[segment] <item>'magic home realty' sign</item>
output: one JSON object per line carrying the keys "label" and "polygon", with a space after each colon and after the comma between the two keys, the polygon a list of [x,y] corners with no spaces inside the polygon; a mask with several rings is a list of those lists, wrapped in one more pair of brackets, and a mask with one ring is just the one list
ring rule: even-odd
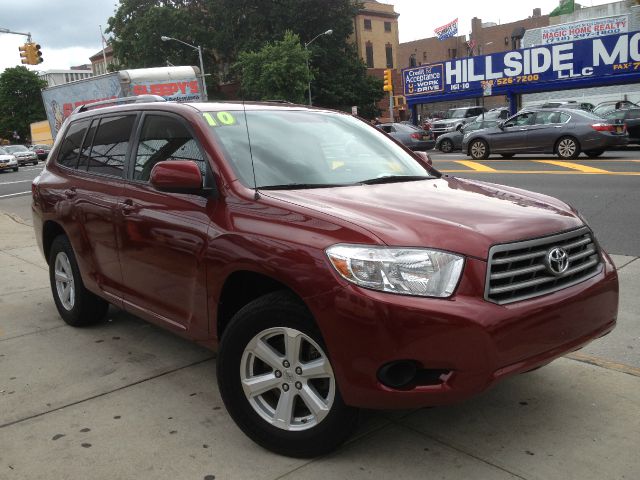
{"label": "'magic home realty' sign", "polygon": [[[600,78],[622,74],[637,73],[640,81],[640,32],[627,33],[539,46],[482,56],[457,59],[405,69],[402,72],[405,97],[436,97],[459,93],[476,94],[481,97],[484,89],[491,86],[493,94],[502,94],[509,90],[527,90],[533,87],[538,89],[546,83],[550,89],[563,87],[557,82],[580,79],[592,79],[595,85]],[[436,101],[436,98],[425,98],[426,101]]]}

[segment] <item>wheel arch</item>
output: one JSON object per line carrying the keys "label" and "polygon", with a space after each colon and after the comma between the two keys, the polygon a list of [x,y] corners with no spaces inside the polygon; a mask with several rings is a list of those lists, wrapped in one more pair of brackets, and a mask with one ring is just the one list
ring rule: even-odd
{"label": "wheel arch", "polygon": [[48,220],[44,222],[42,230],[42,239],[43,253],[48,264],[52,244],[55,238],[60,235],[68,235],[64,229],[60,224],[52,220]]}
{"label": "wheel arch", "polygon": [[222,337],[224,331],[235,314],[246,305],[252,301],[267,294],[277,291],[285,291],[302,304],[308,309],[302,297],[294,291],[291,287],[272,277],[263,273],[249,270],[237,270],[228,275],[223,284],[220,290],[217,303],[215,332],[219,341]]}
{"label": "wheel arch", "polygon": [[559,144],[563,139],[570,138],[575,141],[576,144],[578,148],[578,151],[582,151],[582,147],[580,142],[578,138],[574,135],[570,134],[562,134],[556,141],[554,145],[553,151],[554,155],[558,153],[558,146]]}

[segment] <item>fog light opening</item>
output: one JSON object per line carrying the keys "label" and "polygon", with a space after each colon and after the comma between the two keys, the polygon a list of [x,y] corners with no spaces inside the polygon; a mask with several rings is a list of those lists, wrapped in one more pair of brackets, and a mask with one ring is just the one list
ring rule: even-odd
{"label": "fog light opening", "polygon": [[416,362],[411,360],[400,360],[385,364],[378,370],[378,380],[385,386],[396,389],[405,388],[413,383],[418,369]]}
{"label": "fog light opening", "polygon": [[428,369],[420,368],[420,364],[416,361],[412,360],[398,360],[383,365],[378,371],[378,380],[384,385],[390,388],[404,390],[414,388],[418,386],[433,386],[440,385],[446,382],[452,372],[445,369]]}

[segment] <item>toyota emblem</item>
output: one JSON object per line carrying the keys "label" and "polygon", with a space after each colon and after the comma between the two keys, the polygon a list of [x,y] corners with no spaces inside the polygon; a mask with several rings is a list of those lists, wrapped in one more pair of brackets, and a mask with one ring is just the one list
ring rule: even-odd
{"label": "toyota emblem", "polygon": [[549,271],[553,274],[557,276],[562,275],[568,269],[569,265],[569,256],[563,248],[557,247],[550,250],[547,255],[547,267]]}

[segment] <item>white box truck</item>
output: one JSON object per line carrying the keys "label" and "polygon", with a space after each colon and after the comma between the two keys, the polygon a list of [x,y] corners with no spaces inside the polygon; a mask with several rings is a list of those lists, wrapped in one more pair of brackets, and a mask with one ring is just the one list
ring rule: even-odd
{"label": "white box truck", "polygon": [[175,66],[167,67],[123,70],[68,83],[43,89],[42,96],[52,135],[54,139],[65,119],[79,106],[109,99],[150,94],[161,96],[168,100],[184,102],[202,101],[202,88],[200,70],[193,66]]}

